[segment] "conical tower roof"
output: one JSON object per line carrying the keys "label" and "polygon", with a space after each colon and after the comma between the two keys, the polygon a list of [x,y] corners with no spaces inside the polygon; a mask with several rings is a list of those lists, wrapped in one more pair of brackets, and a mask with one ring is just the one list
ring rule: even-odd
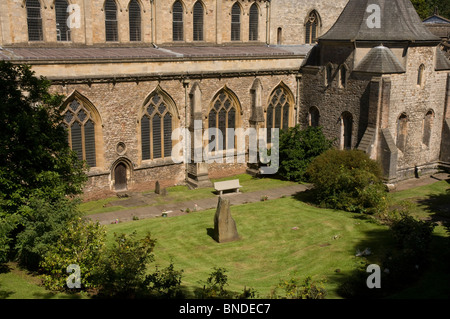
{"label": "conical tower roof", "polygon": [[[410,0],[349,0],[347,5],[334,25],[326,34],[319,38],[319,41],[365,41],[385,43],[392,41],[435,42],[439,43],[440,39],[431,33],[423,24]],[[376,22],[380,22],[378,26]]]}

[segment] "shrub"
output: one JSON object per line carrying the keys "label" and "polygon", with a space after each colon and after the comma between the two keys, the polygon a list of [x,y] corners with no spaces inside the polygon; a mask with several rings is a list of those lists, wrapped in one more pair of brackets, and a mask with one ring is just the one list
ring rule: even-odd
{"label": "shrub", "polygon": [[225,288],[228,284],[228,277],[225,273],[228,271],[224,268],[219,268],[214,268],[214,270],[209,276],[205,284],[204,285],[202,290],[197,293],[197,297],[201,299],[229,299],[233,297],[233,293],[229,292]]}
{"label": "shrub", "polygon": [[176,271],[172,262],[169,266],[161,270],[160,271],[157,267],[155,272],[147,276],[145,280],[145,284],[149,290],[152,296],[157,297],[168,299],[169,298],[182,298],[181,285],[182,271]]}
{"label": "shrub", "polygon": [[72,264],[80,266],[80,273],[81,289],[92,288],[96,286],[93,273],[101,258],[105,250],[105,240],[106,230],[97,223],[79,218],[68,223],[66,231],[62,233],[60,237],[47,251],[40,265],[44,274],[44,285],[47,289],[54,290],[63,290],[67,289],[66,280],[69,275],[67,272],[67,267]]}
{"label": "shrub", "polygon": [[144,295],[147,291],[146,286],[147,283],[145,274],[148,264],[154,260],[153,254],[152,254],[156,241],[151,238],[150,233],[141,239],[136,239],[136,231],[130,235],[123,234],[119,235],[115,234],[115,246],[108,250],[100,264],[95,271],[95,277],[99,287],[99,296],[112,297],[132,298]]}
{"label": "shrub", "polygon": [[369,213],[376,213],[386,210],[387,204],[386,188],[381,179],[381,169],[379,165],[376,161],[370,159],[367,154],[357,150],[343,151],[333,149],[327,151],[315,159],[308,168],[307,172],[314,187],[314,191],[316,199],[321,206],[331,208],[344,210],[352,212]]}
{"label": "shrub", "polygon": [[[282,280],[273,290],[269,298],[276,299],[325,299],[327,292],[323,285],[323,281],[316,282],[308,275],[302,282],[298,277],[294,277],[288,280]],[[280,289],[283,291],[283,295],[277,294]]]}
{"label": "shrub", "polygon": [[281,132],[279,150],[279,163],[280,161],[279,175],[289,180],[298,182],[306,180],[305,174],[308,166],[314,158],[331,148],[332,142],[325,137],[320,127],[310,127],[304,130],[301,130],[299,124],[293,128]]}
{"label": "shrub", "polygon": [[52,246],[59,240],[60,236],[66,233],[68,225],[75,220],[82,216],[78,209],[78,202],[61,196],[58,200],[49,202],[39,197],[31,197],[27,206],[22,206],[19,214],[21,217],[21,230],[17,236],[17,241],[15,246],[18,262],[23,266],[31,270],[37,270],[43,257]]}

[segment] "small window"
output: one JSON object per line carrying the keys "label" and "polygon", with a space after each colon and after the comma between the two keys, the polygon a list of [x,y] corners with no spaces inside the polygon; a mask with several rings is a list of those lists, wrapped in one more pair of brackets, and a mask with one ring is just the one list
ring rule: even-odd
{"label": "small window", "polygon": [[339,73],[339,84],[340,88],[344,88],[346,87],[347,79],[347,67],[344,65],[343,64],[340,68]]}
{"label": "small window", "polygon": [[320,123],[320,113],[317,107],[314,106],[309,109],[308,118],[308,125],[312,127],[318,127]]}
{"label": "small window", "polygon": [[427,146],[428,147],[430,146],[432,129],[434,120],[434,112],[431,110],[429,110],[426,114],[423,121],[423,144]]}
{"label": "small window", "polygon": [[139,4],[137,0],[131,0],[130,4],[129,5],[129,23],[130,41],[134,42],[137,41],[141,41],[141,9]]}
{"label": "small window", "polygon": [[55,3],[56,30],[57,34],[57,41],[70,41],[71,39],[71,35],[70,31],[71,31],[67,24],[67,21],[69,17],[69,12],[67,12],[68,6],[68,2],[65,0],[56,0]]}
{"label": "small window", "polygon": [[418,70],[418,74],[417,83],[418,86],[423,87],[424,81],[424,76],[425,68],[424,64],[421,64]]}
{"label": "small window", "polygon": [[305,29],[306,30],[305,41],[306,44],[311,44],[316,42],[318,35],[319,17],[318,13],[314,10],[309,15],[306,22]]}
{"label": "small window", "polygon": [[43,41],[42,17],[41,14],[41,6],[39,0],[27,0],[26,3],[27,16],[28,34],[28,41]]}
{"label": "small window", "polygon": [[333,67],[331,63],[327,64],[325,72],[325,84],[326,86],[330,86],[332,84],[333,76]]}
{"label": "small window", "polygon": [[118,41],[118,36],[117,13],[117,8],[116,4],[114,0],[106,0],[105,3],[105,9],[104,7],[105,15],[105,29],[106,41],[109,42],[114,42]]}
{"label": "small window", "polygon": [[183,8],[182,4],[178,1],[176,1],[173,6],[173,28],[172,26],[173,30],[172,29],[173,35],[173,41],[183,41],[184,39],[184,33],[183,12]]}
{"label": "small window", "polygon": [[402,114],[401,114],[397,121],[397,127],[396,142],[397,148],[403,152],[405,151],[406,147],[407,138],[408,130],[408,119],[407,115],[404,113]]}
{"label": "small window", "polygon": [[251,7],[250,9],[249,22],[249,41],[256,41],[258,40],[259,20],[259,12],[258,7],[255,2]]}
{"label": "small window", "polygon": [[237,2],[233,5],[231,13],[231,41],[240,41],[241,39],[240,33],[241,31],[241,10],[240,6]]}
{"label": "small window", "polygon": [[348,112],[344,112],[341,117],[341,148],[345,150],[350,150],[352,147],[352,142],[353,122],[353,118],[352,114]]}
{"label": "small window", "polygon": [[193,13],[193,40],[196,41],[203,41],[204,39],[203,31],[204,17],[204,10],[203,6],[200,1],[197,1],[194,6]]}
{"label": "small window", "polygon": [[277,30],[277,45],[281,45],[282,43],[282,29],[280,26]]}

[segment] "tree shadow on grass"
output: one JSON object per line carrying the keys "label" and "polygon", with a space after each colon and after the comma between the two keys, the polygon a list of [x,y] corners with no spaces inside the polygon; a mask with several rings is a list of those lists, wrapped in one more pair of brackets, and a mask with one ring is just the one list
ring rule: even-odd
{"label": "tree shadow on grass", "polygon": [[429,213],[430,219],[433,222],[449,226],[450,222],[450,179],[445,180],[447,181],[449,187],[445,193],[437,194],[430,194],[427,198],[418,200],[417,202],[422,208]]}

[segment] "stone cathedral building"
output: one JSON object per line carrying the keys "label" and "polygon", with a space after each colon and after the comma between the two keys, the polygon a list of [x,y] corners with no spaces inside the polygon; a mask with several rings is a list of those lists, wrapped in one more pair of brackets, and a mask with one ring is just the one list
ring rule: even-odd
{"label": "stone cathedral building", "polygon": [[[382,163],[386,180],[392,182],[412,177],[419,171],[431,172],[441,167],[450,167],[450,83],[449,78],[450,62],[439,49],[440,40],[425,28],[408,0],[335,0],[140,0],[1,0],[0,5],[0,59],[32,65],[34,71],[52,81],[52,92],[66,95],[64,121],[67,128],[69,145],[90,165],[87,193],[152,188],[157,181],[166,186],[186,183],[194,187],[207,186],[211,178],[253,171],[254,167],[246,163],[195,163],[179,164],[173,161],[171,133],[175,128],[186,128],[194,135],[196,121],[202,124],[201,131],[214,126],[225,132],[227,128],[285,128],[297,125],[321,125],[328,137],[336,139],[336,146],[342,149],[359,148]],[[366,22],[371,19],[370,3],[379,7],[380,28],[371,28]],[[239,150],[233,148],[232,138],[224,133],[223,141],[229,157],[238,157]]]}

